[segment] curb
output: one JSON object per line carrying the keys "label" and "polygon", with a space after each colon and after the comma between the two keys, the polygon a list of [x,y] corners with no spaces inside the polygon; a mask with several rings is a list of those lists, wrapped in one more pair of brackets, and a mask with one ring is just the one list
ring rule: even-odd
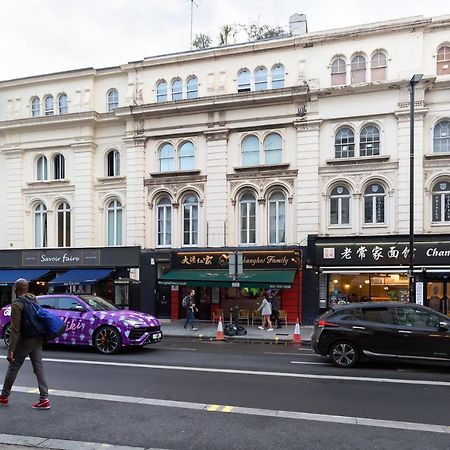
{"label": "curb", "polygon": [[205,342],[217,342],[240,343],[262,344],[291,345],[303,345],[309,347],[311,346],[311,341],[306,339],[302,340],[301,344],[294,343],[292,339],[281,339],[273,338],[269,339],[259,338],[252,338],[243,336],[235,337],[225,336],[223,341],[216,341],[215,336],[211,336],[179,335],[172,335],[164,334],[164,339],[175,339],[196,341]]}

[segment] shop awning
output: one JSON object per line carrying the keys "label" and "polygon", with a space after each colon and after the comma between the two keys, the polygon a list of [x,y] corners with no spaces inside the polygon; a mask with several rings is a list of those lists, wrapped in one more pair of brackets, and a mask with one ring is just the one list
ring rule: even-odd
{"label": "shop awning", "polygon": [[23,278],[29,281],[34,281],[39,279],[50,272],[48,269],[0,269],[0,286],[9,286],[14,285],[15,281],[20,278]]}
{"label": "shop awning", "polygon": [[233,278],[226,270],[172,270],[165,274],[158,280],[159,284],[166,285],[198,286],[221,287],[232,287],[279,288],[291,288],[295,275],[295,270],[244,270],[243,274],[238,276],[236,282]]}
{"label": "shop awning", "polygon": [[98,269],[75,269],[69,270],[63,274],[57,277],[48,284],[52,285],[74,285],[91,284],[103,279],[109,276],[114,269],[108,268],[100,268]]}

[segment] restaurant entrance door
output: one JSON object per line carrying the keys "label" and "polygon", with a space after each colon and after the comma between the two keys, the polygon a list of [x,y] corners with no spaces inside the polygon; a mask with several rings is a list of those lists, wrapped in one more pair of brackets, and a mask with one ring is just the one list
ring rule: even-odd
{"label": "restaurant entrance door", "polygon": [[447,279],[447,277],[442,277],[442,279],[430,281],[427,282],[426,299],[426,306],[430,307],[436,311],[446,314],[448,314],[449,309],[450,287],[450,280]]}

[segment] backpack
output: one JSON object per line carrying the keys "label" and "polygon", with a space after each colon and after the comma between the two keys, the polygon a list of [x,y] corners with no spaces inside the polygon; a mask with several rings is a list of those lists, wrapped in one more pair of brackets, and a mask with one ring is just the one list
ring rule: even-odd
{"label": "backpack", "polygon": [[182,300],[182,306],[183,308],[187,308],[189,306],[190,302],[190,295],[185,296]]}
{"label": "backpack", "polygon": [[66,329],[66,324],[61,318],[49,311],[44,309],[38,304],[25,297],[21,297],[16,300],[22,302],[24,306],[22,317],[22,325],[23,335],[27,337],[32,337],[41,336],[46,341],[54,339],[64,333]]}

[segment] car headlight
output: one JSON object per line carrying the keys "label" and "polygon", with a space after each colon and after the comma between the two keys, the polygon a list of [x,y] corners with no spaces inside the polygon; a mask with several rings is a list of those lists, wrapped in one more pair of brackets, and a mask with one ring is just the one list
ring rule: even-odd
{"label": "car headlight", "polygon": [[142,323],[134,320],[126,319],[127,320],[123,320],[123,324],[128,327],[134,327],[142,325]]}

